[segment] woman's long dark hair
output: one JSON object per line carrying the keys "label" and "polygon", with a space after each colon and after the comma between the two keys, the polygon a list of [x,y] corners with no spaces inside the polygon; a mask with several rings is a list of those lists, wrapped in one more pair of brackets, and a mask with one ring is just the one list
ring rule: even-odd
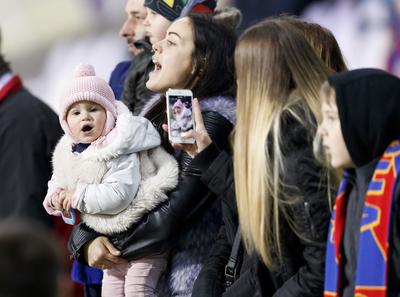
{"label": "woman's long dark hair", "polygon": [[[234,65],[234,54],[236,43],[236,35],[233,30],[214,20],[211,16],[196,14],[192,14],[187,17],[191,20],[194,39],[194,50],[192,54],[192,58],[195,70],[186,88],[192,89],[194,97],[200,99],[215,96],[235,96],[236,89],[236,85]],[[166,109],[165,96],[161,96],[159,100],[151,107],[145,115],[155,125],[163,139],[163,144],[167,149],[171,148],[168,140],[168,136],[162,129],[162,124],[166,122]]]}

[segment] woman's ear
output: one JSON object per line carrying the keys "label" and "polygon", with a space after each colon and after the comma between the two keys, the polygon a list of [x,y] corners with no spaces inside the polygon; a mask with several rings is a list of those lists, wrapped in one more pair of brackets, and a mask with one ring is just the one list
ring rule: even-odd
{"label": "woman's ear", "polygon": [[196,73],[197,69],[197,63],[193,63],[191,72],[189,73],[192,75],[194,75]]}
{"label": "woman's ear", "polygon": [[196,64],[194,64],[191,71],[191,75],[201,76],[202,75],[204,71],[202,67],[200,67]]}

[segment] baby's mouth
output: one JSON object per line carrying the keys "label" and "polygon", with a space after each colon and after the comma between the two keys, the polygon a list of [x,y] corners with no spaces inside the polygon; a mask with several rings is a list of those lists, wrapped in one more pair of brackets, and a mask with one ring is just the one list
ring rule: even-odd
{"label": "baby's mouth", "polygon": [[83,132],[89,132],[94,128],[90,125],[87,124],[83,126],[81,130]]}

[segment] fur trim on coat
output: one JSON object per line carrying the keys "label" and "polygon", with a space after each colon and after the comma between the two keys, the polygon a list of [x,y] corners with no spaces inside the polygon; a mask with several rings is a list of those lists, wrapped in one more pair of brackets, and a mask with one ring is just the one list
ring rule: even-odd
{"label": "fur trim on coat", "polygon": [[136,196],[128,207],[117,215],[103,215],[99,214],[95,215],[83,214],[82,219],[88,226],[100,233],[107,234],[119,233],[127,230],[133,224],[139,221],[142,217],[148,213],[161,203],[167,200],[168,196],[165,193],[175,188],[178,182],[178,166],[176,160],[161,147],[142,152],[140,152],[140,165],[142,177]]}

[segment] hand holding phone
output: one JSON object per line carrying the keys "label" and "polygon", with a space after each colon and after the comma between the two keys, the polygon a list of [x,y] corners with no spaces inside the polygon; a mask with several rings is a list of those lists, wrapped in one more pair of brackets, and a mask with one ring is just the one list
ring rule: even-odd
{"label": "hand holding phone", "polygon": [[195,139],[182,137],[182,133],[186,132],[190,130],[194,129],[194,124],[192,108],[192,103],[193,95],[191,90],[185,89],[169,89],[166,94],[167,100],[167,108],[168,130],[169,140],[173,143],[194,143]]}

